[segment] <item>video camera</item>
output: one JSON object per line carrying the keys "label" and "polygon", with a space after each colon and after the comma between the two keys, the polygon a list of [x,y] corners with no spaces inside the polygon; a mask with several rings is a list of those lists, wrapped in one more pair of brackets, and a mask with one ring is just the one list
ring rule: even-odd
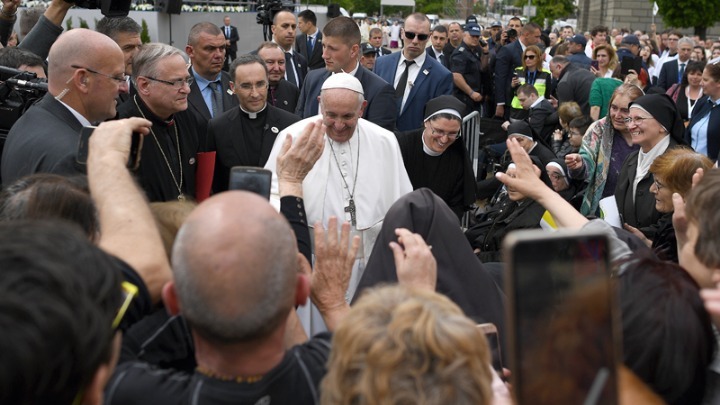
{"label": "video camera", "polygon": [[10,129],[24,112],[47,93],[48,87],[44,79],[38,79],[36,74],[7,67],[0,66],[0,138],[6,136]]}
{"label": "video camera", "polygon": [[260,0],[256,8],[257,12],[256,20],[258,24],[263,25],[264,40],[267,41],[271,39],[270,27],[276,14],[281,11],[293,11],[294,7],[294,3],[290,2],[285,2],[281,0]]}
{"label": "video camera", "polygon": [[131,0],[64,0],[80,8],[91,9],[100,9],[103,15],[109,17],[124,17],[128,15],[131,4]]}

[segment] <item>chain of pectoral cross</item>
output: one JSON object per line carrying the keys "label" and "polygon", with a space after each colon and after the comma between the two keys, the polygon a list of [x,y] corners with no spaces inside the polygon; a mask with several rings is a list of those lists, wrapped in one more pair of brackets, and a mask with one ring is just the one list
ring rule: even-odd
{"label": "chain of pectoral cross", "polygon": [[348,205],[344,207],[344,212],[349,213],[351,218],[351,225],[355,228],[357,224],[356,217],[356,208],[354,198],[356,188],[359,169],[359,141],[358,144],[357,159],[355,167],[354,166],[355,173],[352,192],[350,192],[349,186],[345,178],[342,174],[342,169],[340,165],[334,150],[333,145],[333,141],[329,140],[330,145],[333,156],[339,171],[344,184],[350,196],[349,200]]}

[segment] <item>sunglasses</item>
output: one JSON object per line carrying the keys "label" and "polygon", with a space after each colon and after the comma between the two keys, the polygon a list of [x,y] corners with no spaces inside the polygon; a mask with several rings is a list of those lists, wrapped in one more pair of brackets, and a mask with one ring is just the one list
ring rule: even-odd
{"label": "sunglasses", "polygon": [[416,35],[420,41],[424,41],[428,39],[429,38],[429,34],[417,34],[413,32],[411,32],[405,31],[404,34],[407,39],[411,40],[415,39]]}
{"label": "sunglasses", "polygon": [[531,60],[535,59],[536,56],[535,55],[531,55],[529,54],[525,56],[525,59],[529,59]]}
{"label": "sunglasses", "polygon": [[138,287],[124,280],[121,285],[123,296],[123,302],[118,311],[112,323],[112,329],[118,329],[133,299],[138,293]]}

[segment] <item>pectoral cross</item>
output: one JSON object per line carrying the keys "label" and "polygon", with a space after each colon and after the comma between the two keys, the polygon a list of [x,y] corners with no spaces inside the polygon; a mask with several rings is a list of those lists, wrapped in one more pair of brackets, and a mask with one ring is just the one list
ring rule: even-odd
{"label": "pectoral cross", "polygon": [[356,209],[355,204],[353,199],[351,198],[349,201],[348,206],[345,207],[344,210],[347,214],[349,211],[351,218],[351,225],[356,228]]}

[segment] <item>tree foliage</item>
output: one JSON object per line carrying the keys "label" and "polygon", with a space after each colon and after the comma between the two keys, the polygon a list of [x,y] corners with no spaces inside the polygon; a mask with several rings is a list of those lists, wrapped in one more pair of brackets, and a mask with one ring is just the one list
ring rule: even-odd
{"label": "tree foliage", "polygon": [[716,22],[720,21],[720,9],[716,0],[656,0],[659,7],[659,15],[661,15],[664,23],[669,26],[686,28],[694,26],[696,34],[704,36],[704,33],[707,27],[712,27]]}
{"label": "tree foliage", "polygon": [[[542,26],[544,23],[545,18],[551,23],[555,20],[561,18],[565,18],[575,13],[575,7],[572,0],[533,0],[532,5],[536,7],[537,12],[536,16],[531,18],[530,20],[539,24]],[[518,0],[514,3],[519,7],[522,7],[528,4],[528,0]]]}

